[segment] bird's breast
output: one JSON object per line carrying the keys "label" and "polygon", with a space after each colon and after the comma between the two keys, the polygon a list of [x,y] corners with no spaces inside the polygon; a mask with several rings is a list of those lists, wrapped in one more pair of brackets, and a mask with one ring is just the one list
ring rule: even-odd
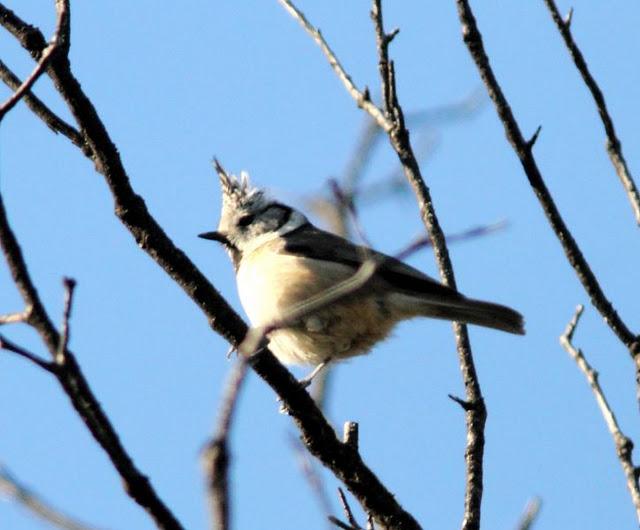
{"label": "bird's breast", "polygon": [[[364,293],[353,293],[287,326],[270,334],[272,352],[284,363],[318,364],[328,357],[345,358],[366,352],[373,344],[387,335],[395,323],[394,319],[390,319],[383,299],[378,294],[368,291]],[[310,259],[261,249],[243,259],[237,273],[239,295],[244,308],[254,326],[268,325],[285,317],[292,307],[352,276],[356,271],[351,267],[334,262]]]}

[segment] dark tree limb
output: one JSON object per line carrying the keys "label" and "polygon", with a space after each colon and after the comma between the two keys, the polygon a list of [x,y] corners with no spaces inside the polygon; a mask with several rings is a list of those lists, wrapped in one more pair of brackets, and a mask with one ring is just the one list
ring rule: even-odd
{"label": "dark tree limb", "polygon": [[468,0],[456,0],[462,31],[463,39],[479,71],[481,77],[496,108],[497,113],[504,127],[507,138],[519,159],[530,184],[552,228],[559,240],[569,262],[590,298],[591,302],[623,344],[627,347],[632,357],[636,357],[640,350],[640,342],[635,334],[628,328],[604,293],[597,279],[564,221],[543,179],[533,155],[532,146],[524,139],[517,122],[490,65],[477,24]]}
{"label": "dark tree limb", "polygon": [[[139,471],[122,445],[116,432],[93,393],[72,352],[67,348],[68,332],[68,318],[70,313],[72,288],[67,280],[67,293],[63,321],[63,334],[58,333],[45,309],[30,276],[18,242],[8,222],[1,194],[0,197],[0,244],[14,282],[20,292],[27,307],[31,308],[27,323],[37,331],[49,351],[53,362],[46,365],[34,356],[22,355],[54,375],[70,400],[73,406],[93,436],[106,453],[121,477],[126,491],[137,503],[145,509],[154,520],[158,528],[169,530],[182,530],[182,527],[155,492],[146,476]],[[2,346],[7,350],[7,345],[5,341]]]}
{"label": "dark tree limb", "polygon": [[229,441],[231,426],[239,395],[247,375],[247,364],[245,359],[240,356],[230,375],[223,398],[216,430],[214,435],[205,448],[203,455],[203,466],[205,470],[208,494],[211,512],[211,522],[213,530],[227,530],[231,529],[230,518],[230,502],[228,470],[230,460]]}
{"label": "dark tree limb", "polygon": [[55,374],[56,368],[55,364],[44,360],[22,347],[14,343],[0,334],[0,350],[2,350],[10,352],[29,361],[45,371]]}
{"label": "dark tree limb", "polygon": [[582,53],[574,39],[570,28],[573,12],[572,8],[564,20],[559,12],[554,0],[544,0],[553,20],[556,25],[575,64],[593,98],[605,130],[606,138],[606,149],[615,170],[627,194],[637,224],[640,225],[640,195],[622,152],[622,145],[616,133],[613,121],[609,113],[603,93],[590,71]]}
{"label": "dark tree limb", "polygon": [[[86,146],[85,154],[92,159],[98,172],[103,175],[112,193],[116,215],[130,232],[139,246],[180,286],[205,314],[212,328],[236,347],[244,340],[248,327],[206,278],[180,249],[176,247],[148,211],[142,198],[134,192],[117,150],[97,112],[72,72],[67,55],[58,54],[50,61],[47,73],[74,116]],[[357,451],[338,440],[334,431],[308,394],[267,348],[262,350],[250,358],[250,365],[256,372],[277,394],[302,433],[302,441],[310,452],[315,456],[341,480],[364,507],[388,528],[413,529],[421,528],[413,517],[401,507],[393,495],[368,468]],[[0,3],[0,24],[13,34],[27,51],[38,61],[45,46],[44,38],[39,30],[27,24]],[[56,339],[53,343],[57,345],[57,332],[47,327],[44,334]],[[363,100],[363,104],[366,108],[371,103]]]}

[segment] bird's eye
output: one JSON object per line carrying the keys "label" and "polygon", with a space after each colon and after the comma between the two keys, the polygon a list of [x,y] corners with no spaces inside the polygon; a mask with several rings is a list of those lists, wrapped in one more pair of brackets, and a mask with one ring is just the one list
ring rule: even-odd
{"label": "bird's eye", "polygon": [[245,227],[249,225],[253,222],[255,216],[253,215],[243,215],[238,221],[238,226]]}

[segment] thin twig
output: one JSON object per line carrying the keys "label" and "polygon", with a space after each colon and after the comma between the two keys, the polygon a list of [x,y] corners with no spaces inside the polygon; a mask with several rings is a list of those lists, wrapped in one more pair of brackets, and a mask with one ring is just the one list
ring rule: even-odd
{"label": "thin twig", "polygon": [[385,117],[381,111],[370,99],[368,91],[363,92],[359,90],[345,70],[338,59],[325,40],[320,31],[311,24],[306,18],[303,13],[288,0],[278,0],[294,19],[298,21],[305,30],[319,46],[326,57],[330,65],[349,93],[356,102],[358,106],[362,108],[371,115],[380,128],[387,132],[391,129],[391,124]]}
{"label": "thin twig", "polygon": [[0,315],[0,325],[3,325],[15,323],[23,323],[27,322],[30,316],[30,310],[26,309],[21,312],[11,313],[3,315]]}
{"label": "thin twig", "polygon": [[467,0],[456,0],[459,17],[462,27],[463,39],[477,67],[481,77],[496,108],[497,113],[504,126],[506,135],[519,159],[531,186],[542,207],[545,214],[579,280],[588,294],[593,305],[603,317],[611,329],[625,345],[633,358],[640,350],[640,342],[620,317],[612,304],[607,298],[573,236],[564,221],[543,179],[534,157],[531,147],[524,138],[517,122],[490,65],[474,15]]}
{"label": "thin twig", "polygon": [[230,519],[230,500],[228,470],[230,458],[229,443],[229,438],[232,420],[237,406],[238,398],[247,374],[247,364],[245,358],[239,358],[228,380],[223,398],[215,434],[207,445],[203,455],[203,465],[207,479],[207,487],[211,513],[211,527],[216,530],[227,530],[231,528]]}
{"label": "thin twig", "polygon": [[[32,92],[27,91],[23,97],[24,102],[35,115],[40,118],[42,122],[50,128],[53,132],[62,134],[68,138],[72,143],[84,151],[86,156],[91,156],[88,146],[84,142],[82,135],[73,127],[63,120],[52,111],[37,97]],[[13,90],[17,90],[21,83],[18,77],[0,60],[0,79]]]}
{"label": "thin twig", "polygon": [[609,113],[603,93],[591,73],[580,49],[574,39],[570,28],[573,12],[572,8],[567,18],[563,19],[559,12],[554,0],[544,0],[572,58],[576,67],[592,95],[605,130],[606,138],[606,149],[615,170],[627,194],[637,224],[640,225],[640,195],[622,152],[621,143],[616,133],[613,121]]}
{"label": "thin twig", "polygon": [[18,345],[12,342],[0,334],[0,349],[11,352],[30,361],[50,373],[55,373],[55,365],[38,357],[38,356],[32,353]]}
{"label": "thin twig", "polygon": [[63,318],[61,327],[60,342],[56,352],[55,359],[56,364],[62,365],[65,362],[67,349],[70,337],[70,326],[69,322],[72,308],[74,290],[77,282],[71,278],[63,278],[63,284],[65,289],[65,293],[63,314]]}
{"label": "thin twig", "polygon": [[297,437],[290,435],[290,442],[303,475],[317,499],[321,509],[329,517],[332,510],[330,501],[328,496],[321,476],[316,471],[306,451],[304,446]]}
{"label": "thin twig", "polygon": [[359,527],[354,527],[351,525],[345,523],[339,519],[334,516],[328,516],[329,521],[335,525],[337,527],[343,530],[363,530]]}
{"label": "thin twig", "polygon": [[357,422],[347,421],[343,427],[343,440],[344,444],[353,447],[354,450],[358,451],[359,447],[359,426]]}
{"label": "thin twig", "polygon": [[540,512],[541,507],[542,503],[539,497],[535,497],[528,501],[526,505],[523,513],[517,525],[516,526],[515,530],[530,530],[532,527]]}
{"label": "thin twig", "polygon": [[42,520],[63,530],[95,530],[97,528],[80,522],[63,513],[58,509],[54,507],[19,481],[4,465],[0,463],[0,492],[10,499],[14,500]]}
{"label": "thin twig", "polygon": [[578,367],[587,379],[614,442],[618,459],[622,467],[639,523],[640,521],[640,488],[638,482],[637,469],[633,462],[633,457],[632,453],[634,445],[631,439],[622,433],[614,413],[609,404],[599,383],[599,375],[586,360],[582,351],[573,345],[573,336],[584,308],[582,305],[578,305],[575,314],[560,337],[560,343],[576,363]]}
{"label": "thin twig", "polygon": [[[503,229],[509,225],[505,219],[492,224],[482,225],[471,228],[462,232],[444,236],[447,244],[459,242],[490,234]],[[427,236],[421,236],[407,246],[402,250],[395,254],[396,259],[404,260],[419,250],[432,246],[431,239]]]}
{"label": "thin twig", "polygon": [[345,494],[342,488],[338,487],[338,493],[341,505],[349,523],[353,527],[357,529],[362,528],[358,524],[354,516]]}
{"label": "thin twig", "polygon": [[0,107],[0,123],[4,117],[27,93],[45,70],[53,54],[68,40],[69,30],[69,7],[68,2],[58,0],[56,3],[57,13],[57,19],[56,28],[52,38],[49,44],[44,50],[36,66],[32,72],[7,100]]}

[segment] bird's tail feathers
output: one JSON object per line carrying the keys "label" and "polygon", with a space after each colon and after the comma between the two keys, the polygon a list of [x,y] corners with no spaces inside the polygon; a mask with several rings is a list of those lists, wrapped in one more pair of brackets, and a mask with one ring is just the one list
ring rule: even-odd
{"label": "bird's tail feathers", "polygon": [[525,335],[524,320],[521,314],[514,310],[503,305],[462,297],[454,299],[431,299],[411,297],[416,310],[416,315],[453,321],[481,326],[521,335]]}

